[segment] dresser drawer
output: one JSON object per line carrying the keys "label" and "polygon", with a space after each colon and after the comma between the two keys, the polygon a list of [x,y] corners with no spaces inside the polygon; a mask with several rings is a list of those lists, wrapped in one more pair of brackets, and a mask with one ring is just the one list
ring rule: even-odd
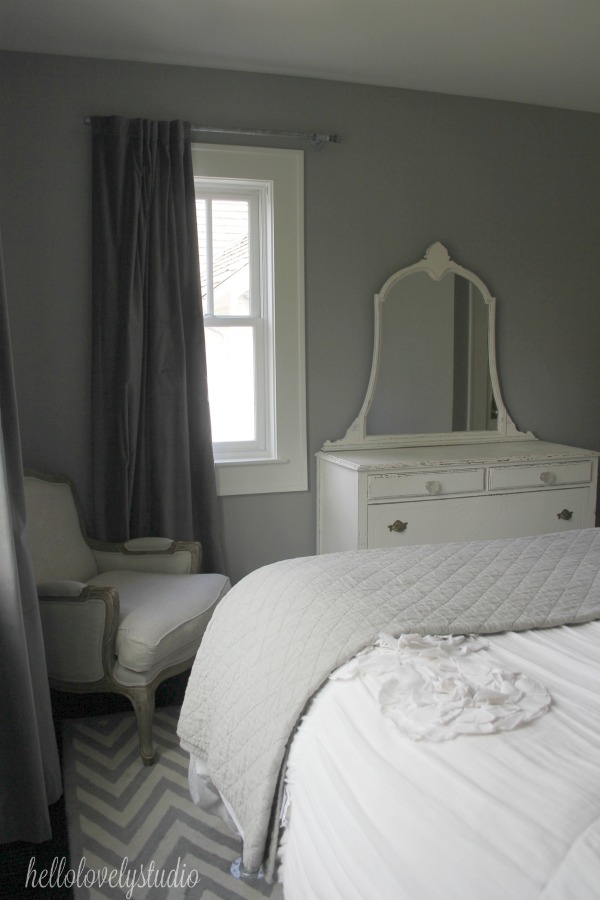
{"label": "dresser drawer", "polygon": [[485,468],[480,468],[459,469],[425,470],[421,472],[405,473],[376,474],[368,476],[368,500],[391,498],[426,496],[437,496],[451,494],[479,492],[483,491],[485,486]]}
{"label": "dresser drawer", "polygon": [[592,527],[589,488],[575,487],[551,491],[547,490],[500,494],[491,494],[457,498],[442,498],[438,501],[408,500],[402,503],[369,504],[367,520],[367,548],[401,547],[419,544],[493,539],[524,536]]}
{"label": "dresser drawer", "polygon": [[592,464],[589,459],[577,462],[563,462],[529,465],[499,466],[490,468],[489,489],[500,489],[562,486],[572,484],[585,484],[590,483],[592,475]]}

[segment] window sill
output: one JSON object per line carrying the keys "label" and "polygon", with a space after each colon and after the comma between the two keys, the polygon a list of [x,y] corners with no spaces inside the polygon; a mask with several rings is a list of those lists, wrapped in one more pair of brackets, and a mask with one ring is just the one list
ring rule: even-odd
{"label": "window sill", "polygon": [[255,465],[271,465],[286,464],[290,462],[289,458],[281,457],[267,457],[263,458],[257,457],[237,458],[219,459],[215,457],[215,466],[220,467],[218,466]]}
{"label": "window sill", "polygon": [[307,491],[308,485],[306,461],[283,457],[269,459],[259,458],[243,460],[215,460],[217,490],[218,496],[228,496],[267,493]]}

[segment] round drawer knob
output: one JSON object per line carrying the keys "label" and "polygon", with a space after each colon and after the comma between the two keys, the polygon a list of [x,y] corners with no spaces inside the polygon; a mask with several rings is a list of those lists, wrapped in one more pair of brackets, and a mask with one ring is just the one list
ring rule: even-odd
{"label": "round drawer knob", "polygon": [[556,483],[556,474],[550,471],[545,471],[540,474],[540,480],[544,483],[548,485],[552,485]]}
{"label": "round drawer knob", "polygon": [[425,485],[426,490],[430,494],[438,494],[441,490],[442,486],[439,481],[431,480],[433,481],[427,481]]}
{"label": "round drawer knob", "polygon": [[402,532],[407,529],[408,523],[400,521],[401,520],[397,520],[391,524],[387,526],[390,532]]}

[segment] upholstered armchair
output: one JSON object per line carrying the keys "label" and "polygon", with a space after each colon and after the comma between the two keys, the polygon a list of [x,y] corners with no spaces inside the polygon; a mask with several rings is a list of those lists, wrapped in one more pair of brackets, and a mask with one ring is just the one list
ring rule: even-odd
{"label": "upholstered armchair", "polygon": [[158,538],[139,538],[120,544],[108,544],[87,538],[71,482],[65,478],[27,470],[25,480],[28,538],[37,585],[50,686],[55,689],[76,692],[115,692],[129,697],[137,718],[141,758],[146,766],[153,764],[152,722],[156,687],[166,679],[190,668],[215,605],[231,586],[227,577],[217,574],[200,574],[201,544]]}

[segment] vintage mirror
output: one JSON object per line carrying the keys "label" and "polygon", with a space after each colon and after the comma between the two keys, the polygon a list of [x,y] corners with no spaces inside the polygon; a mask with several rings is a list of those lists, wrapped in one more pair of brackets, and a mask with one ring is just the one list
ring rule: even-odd
{"label": "vintage mirror", "polygon": [[351,449],[482,442],[525,438],[530,436],[517,430],[502,401],[496,366],[495,345],[495,300],[478,276],[452,261],[445,247],[438,242],[429,247],[423,260],[392,275],[375,296],[375,322],[374,349],[370,379],[363,404],[356,419],[341,440],[326,443],[322,449]]}

